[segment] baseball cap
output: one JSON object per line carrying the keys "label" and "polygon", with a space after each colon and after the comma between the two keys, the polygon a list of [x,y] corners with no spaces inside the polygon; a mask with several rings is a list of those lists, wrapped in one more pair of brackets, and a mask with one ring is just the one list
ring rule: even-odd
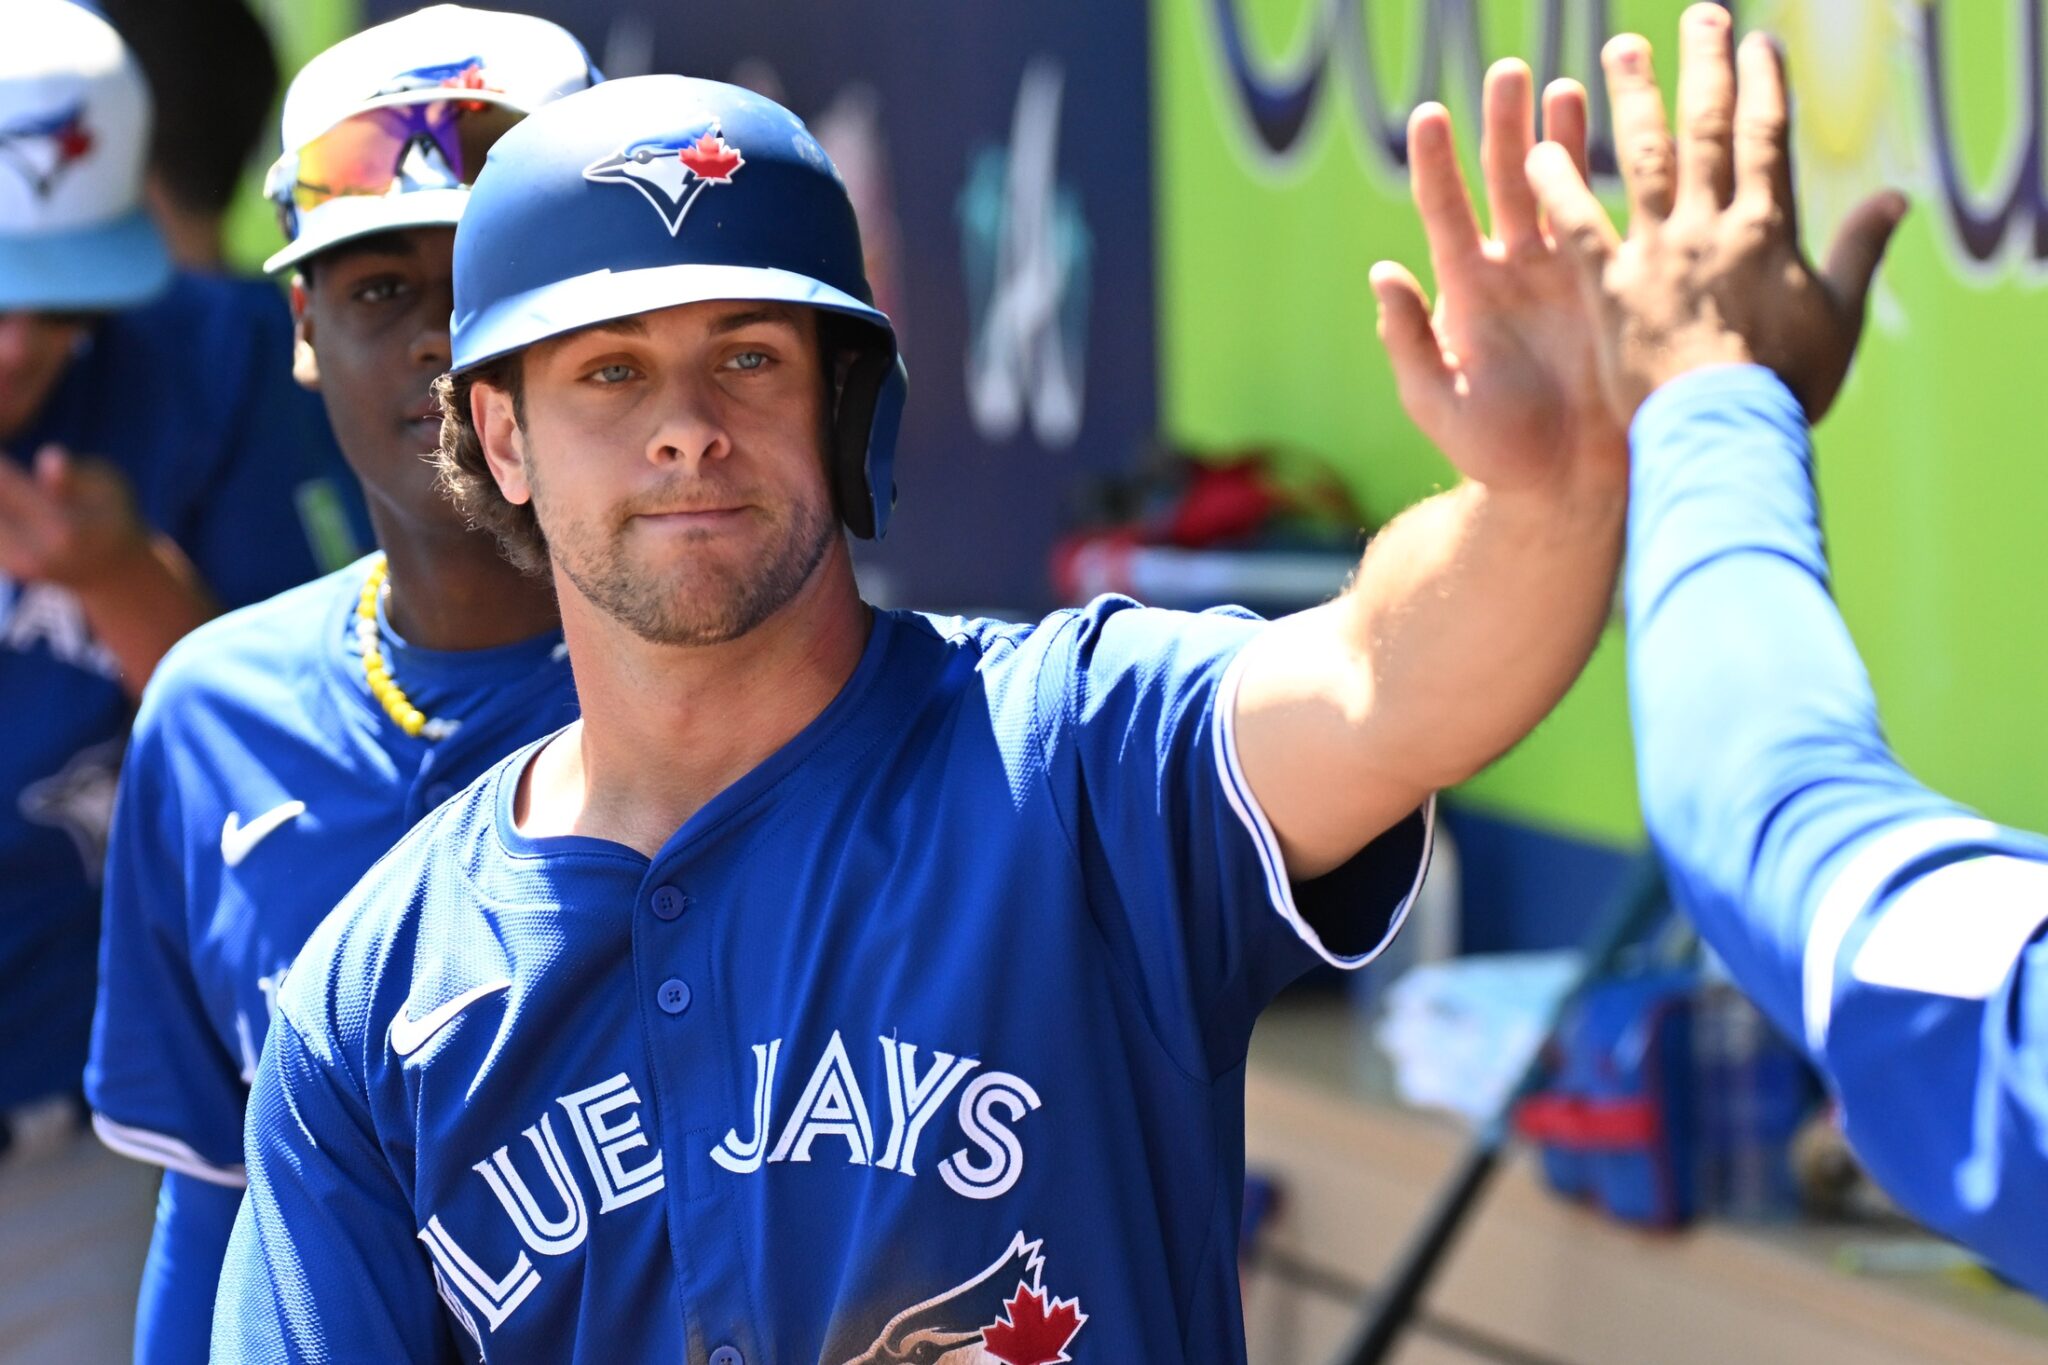
{"label": "baseball cap", "polygon": [[581,44],[564,29],[539,17],[438,4],[365,30],[329,48],[306,65],[285,93],[281,123],[283,153],[270,170],[265,191],[278,207],[289,244],[264,263],[269,272],[284,271],[307,257],[354,238],[395,229],[453,225],[460,219],[471,184],[492,142],[527,112],[600,79]]}
{"label": "baseball cap", "polygon": [[5,18],[6,42],[0,44],[0,311],[116,311],[146,302],[168,286],[172,267],[162,239],[141,208],[144,165],[150,138],[151,102],[140,67],[107,22],[68,0],[10,0]]}

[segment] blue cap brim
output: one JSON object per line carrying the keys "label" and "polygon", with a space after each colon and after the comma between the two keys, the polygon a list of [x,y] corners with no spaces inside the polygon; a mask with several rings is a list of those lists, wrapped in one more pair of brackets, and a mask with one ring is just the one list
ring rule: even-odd
{"label": "blue cap brim", "polygon": [[94,227],[20,236],[0,235],[0,311],[83,312],[119,311],[144,304],[158,296],[172,281],[172,264],[160,233],[144,213],[140,211]]}
{"label": "blue cap brim", "polygon": [[589,326],[675,306],[708,301],[780,302],[828,310],[864,320],[893,336],[888,319],[870,305],[842,291],[805,276],[780,269],[725,265],[678,264],[621,271],[603,270],[552,283],[504,299],[452,322],[453,371],[462,371],[536,343]]}

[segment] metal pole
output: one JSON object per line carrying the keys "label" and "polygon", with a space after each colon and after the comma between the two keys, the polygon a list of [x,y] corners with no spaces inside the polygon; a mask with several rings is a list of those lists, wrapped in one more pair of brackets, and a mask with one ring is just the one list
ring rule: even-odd
{"label": "metal pole", "polygon": [[1645,852],[1637,861],[1626,885],[1586,947],[1583,967],[1552,1007],[1539,1044],[1513,1090],[1475,1135],[1428,1215],[1397,1260],[1360,1331],[1336,1358],[1338,1365],[1382,1365],[1416,1313],[1421,1298],[1494,1171],[1511,1134],[1513,1114],[1521,1101],[1541,1087],[1546,1077],[1545,1052],[1563,1022],[1589,986],[1612,971],[1624,953],[1664,916],[1668,907],[1661,867],[1653,853]]}

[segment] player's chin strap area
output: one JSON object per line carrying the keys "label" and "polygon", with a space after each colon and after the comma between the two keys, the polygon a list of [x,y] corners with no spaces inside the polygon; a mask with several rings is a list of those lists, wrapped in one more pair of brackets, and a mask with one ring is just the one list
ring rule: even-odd
{"label": "player's chin strap area", "polygon": [[833,424],[832,475],[841,517],[852,534],[863,539],[877,539],[877,505],[893,495],[890,489],[873,490],[869,483],[868,457],[870,437],[881,388],[894,361],[893,351],[871,345],[863,348],[853,359],[841,384]]}
{"label": "player's chin strap area", "polygon": [[0,1112],[0,1170],[33,1162],[56,1152],[86,1127],[90,1112],[81,1094],[59,1094],[32,1101]]}

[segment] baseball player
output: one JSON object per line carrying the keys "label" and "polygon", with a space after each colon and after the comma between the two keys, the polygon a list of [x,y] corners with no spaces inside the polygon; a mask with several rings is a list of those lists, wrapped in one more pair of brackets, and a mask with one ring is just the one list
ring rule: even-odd
{"label": "baseball player", "polygon": [[1574,170],[1546,152],[1530,164],[1548,210],[1575,243],[1603,335],[1602,365],[1632,425],[1633,493],[1627,597],[1630,678],[1645,817],[1682,900],[1743,985],[1789,1037],[1802,1039],[1836,1094],[1849,1139],[1874,1176],[1910,1211],[1984,1254],[2035,1293],[2048,1293],[2048,1242],[2040,1233],[2048,1195],[2048,1051],[2047,840],[1996,825],[1915,782],[1887,749],[1869,682],[1832,600],[1814,493],[1809,429],[1837,395],[1859,335],[1867,286],[1906,204],[1894,193],[1876,195],[1848,217],[1823,273],[1802,258],[1788,164],[1788,115],[1778,51],[1764,34],[1749,35],[1734,55],[1728,15],[1702,4],[1683,15],[1677,141],[1668,130],[1646,43],[1634,34],[1613,40],[1605,56],[1623,167],[1631,168],[1629,238],[1620,241]]}
{"label": "baseball player", "polygon": [[[512,756],[412,831],[314,934],[284,987],[250,1101],[247,1195],[223,1272],[213,1348],[220,1359],[787,1362],[1241,1361],[1244,1347],[1235,1271],[1246,1043],[1256,1014],[1283,984],[1319,963],[1365,964],[1398,928],[1427,860],[1432,792],[1493,758],[1556,701],[1596,639],[1620,546],[1623,456],[1583,348],[1557,344],[1534,300],[1516,324],[1468,330],[1474,304],[1506,283],[1501,246],[1447,239],[1440,335],[1423,311],[1392,316],[1412,404],[1470,477],[1380,534],[1343,598],[1285,621],[1159,611],[1110,597],[1027,626],[868,609],[857,594],[847,540],[886,529],[905,379],[888,319],[872,307],[847,192],[805,127],[769,99],[714,82],[655,75],[605,84],[540,109],[495,145],[458,234],[444,466],[467,504],[556,585],[584,720]],[[1492,160],[1518,167],[1533,122],[1525,67],[1495,85]],[[1418,180],[1449,225],[1463,194],[1441,118],[1418,131]],[[1520,254],[1551,254],[1518,176],[1495,219]],[[1545,401],[1492,428],[1468,422],[1465,397],[1517,384]],[[1548,369],[1568,366],[1578,392],[1560,403]],[[1583,129],[1583,94],[1556,102]],[[1548,300],[1576,300],[1564,271]]]}
{"label": "baseball player", "polygon": [[219,609],[265,598],[320,571],[317,543],[354,538],[343,467],[317,403],[290,381],[290,315],[274,287],[176,273],[140,202],[152,111],[142,74],[111,28],[87,9],[59,0],[11,0],[0,17],[0,687],[7,718],[0,744],[0,1357],[12,1362],[103,1360],[127,1347],[132,1290],[156,1182],[106,1154],[85,1130],[80,1085],[91,1021],[101,873],[118,764],[135,697],[170,644]]}
{"label": "baseball player", "polygon": [[313,59],[292,84],[283,111],[284,149],[270,182],[291,241],[267,265],[293,272],[300,379],[321,391],[342,446],[366,493],[382,551],[322,579],[211,623],[171,652],[144,698],[122,781],[108,866],[100,989],[87,1086],[96,1131],[113,1149],[167,1169],[138,1317],[138,1360],[205,1360],[217,1273],[242,1188],[243,1107],[278,989],[303,939],[379,855],[425,813],[512,749],[573,719],[574,698],[551,591],[502,559],[490,534],[466,527],[423,455],[439,438],[432,383],[447,366],[451,234],[488,143],[532,109],[593,79],[584,49],[560,27],[531,17],[440,5],[362,32]]}

